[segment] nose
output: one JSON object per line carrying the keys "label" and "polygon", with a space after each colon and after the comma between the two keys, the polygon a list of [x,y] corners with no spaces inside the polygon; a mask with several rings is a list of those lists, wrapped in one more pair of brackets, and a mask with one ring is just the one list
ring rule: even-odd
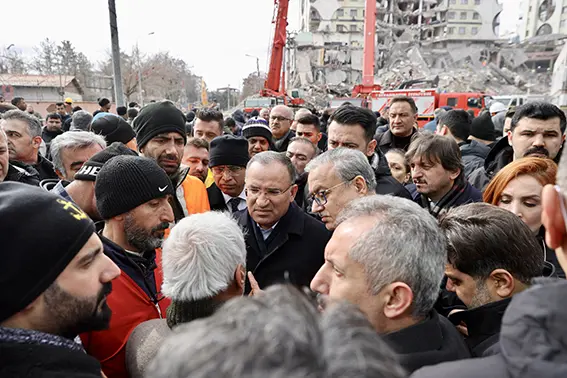
{"label": "nose", "polygon": [[111,281],[118,277],[121,273],[121,271],[117,265],[108,257],[105,254],[103,257],[105,261],[104,262],[105,265],[101,276],[101,283],[106,283]]}
{"label": "nose", "polygon": [[195,168],[196,171],[201,173],[205,171],[206,169],[205,165],[201,163],[199,163]]}
{"label": "nose", "polygon": [[522,213],[521,205],[518,203],[514,201],[515,202],[512,202],[508,208],[508,212],[509,211],[521,218],[523,218]]}
{"label": "nose", "polygon": [[422,177],[422,172],[418,169],[411,169],[411,176],[414,178],[418,178]]}
{"label": "nose", "polygon": [[329,286],[326,280],[325,275],[324,268],[325,270],[325,263],[319,270],[315,276],[312,280],[310,284],[310,289],[315,292],[326,295],[329,294]]}
{"label": "nose", "polygon": [[165,151],[169,156],[169,154],[178,155],[175,146],[176,145],[172,142],[171,142],[166,145],[166,149]]}
{"label": "nose", "polygon": [[319,203],[315,200],[313,200],[312,207],[312,211],[316,213],[319,213],[323,211],[324,207],[324,205],[319,205]]}
{"label": "nose", "polygon": [[545,145],[543,135],[538,133],[534,138],[532,144],[534,146],[543,146]]}
{"label": "nose", "polygon": [[171,205],[167,202],[163,208],[163,210],[160,219],[161,222],[171,223],[174,221],[174,217],[173,212]]}

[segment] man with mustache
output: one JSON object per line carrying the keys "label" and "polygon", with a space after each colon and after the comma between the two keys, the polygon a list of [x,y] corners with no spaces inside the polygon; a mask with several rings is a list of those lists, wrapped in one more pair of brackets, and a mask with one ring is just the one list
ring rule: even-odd
{"label": "man with mustache", "polygon": [[122,156],[111,158],[100,170],[95,181],[95,195],[97,208],[104,223],[104,228],[100,233],[104,248],[104,252],[123,271],[114,284],[114,291],[108,298],[108,302],[113,310],[113,318],[107,331],[83,333],[81,337],[87,353],[95,357],[100,361],[104,373],[110,377],[127,377],[125,362],[125,345],[130,333],[138,324],[151,319],[163,318],[170,301],[161,295],[162,275],[160,248],[167,228],[174,219],[170,201],[175,194],[172,184],[165,172],[152,159],[136,156]]}
{"label": "man with mustache", "polygon": [[566,115],[555,105],[545,102],[534,101],[525,104],[517,108],[510,125],[510,129],[505,137],[496,143],[489,153],[483,166],[472,172],[469,177],[470,183],[478,189],[483,191],[491,179],[505,166],[514,160],[529,156],[547,158],[558,162],[561,155],[561,151],[565,138],[564,134],[567,123]]}
{"label": "man with mustache", "polygon": [[187,140],[185,128],[185,116],[171,101],[163,101],[150,104],[144,107],[133,122],[133,127],[136,132],[137,147],[141,155],[153,159],[164,170],[171,180],[174,186],[174,194],[171,198],[171,204],[176,222],[188,215],[196,213],[200,213],[210,210],[206,188],[201,180],[189,174],[191,168],[181,165]]}
{"label": "man with mustache", "polygon": [[[0,274],[2,278],[2,305],[0,309],[0,377],[77,377],[101,377],[101,366],[95,359],[87,354],[73,339],[79,333],[108,328],[113,308],[105,301],[112,290],[111,281],[120,275],[120,270],[103,252],[103,246],[95,231],[94,224],[84,212],[71,202],[33,186],[14,182],[0,183],[0,232],[2,239]],[[33,237],[19,229],[23,220],[35,231]]]}

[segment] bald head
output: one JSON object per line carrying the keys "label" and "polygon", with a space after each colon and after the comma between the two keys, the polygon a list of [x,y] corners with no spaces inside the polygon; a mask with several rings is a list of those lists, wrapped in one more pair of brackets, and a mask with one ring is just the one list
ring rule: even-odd
{"label": "bald head", "polygon": [[289,132],[294,116],[292,109],[284,105],[278,105],[271,110],[270,115],[270,128],[275,139],[281,139]]}

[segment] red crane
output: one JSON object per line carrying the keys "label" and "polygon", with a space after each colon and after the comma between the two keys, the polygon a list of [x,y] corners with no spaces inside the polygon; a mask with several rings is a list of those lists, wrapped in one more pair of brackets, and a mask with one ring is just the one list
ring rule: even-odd
{"label": "red crane", "polygon": [[365,7],[364,39],[363,60],[363,73],[362,84],[356,85],[353,89],[353,97],[366,97],[374,91],[382,89],[380,85],[374,83],[375,48],[376,40],[375,41],[376,27],[376,0],[366,0]]}

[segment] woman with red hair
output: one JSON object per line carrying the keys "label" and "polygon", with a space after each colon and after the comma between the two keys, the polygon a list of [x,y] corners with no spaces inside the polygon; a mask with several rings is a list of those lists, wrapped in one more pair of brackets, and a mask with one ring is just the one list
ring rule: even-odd
{"label": "woman with red hair", "polygon": [[542,226],[541,216],[542,212],[541,195],[544,186],[548,184],[554,184],[558,166],[550,159],[528,157],[516,160],[501,169],[488,185],[483,195],[483,201],[492,204],[514,213],[525,223],[540,240],[545,260],[553,265],[555,269],[555,276],[565,278],[565,274],[557,261],[555,252],[546,245],[544,239],[545,231]]}

